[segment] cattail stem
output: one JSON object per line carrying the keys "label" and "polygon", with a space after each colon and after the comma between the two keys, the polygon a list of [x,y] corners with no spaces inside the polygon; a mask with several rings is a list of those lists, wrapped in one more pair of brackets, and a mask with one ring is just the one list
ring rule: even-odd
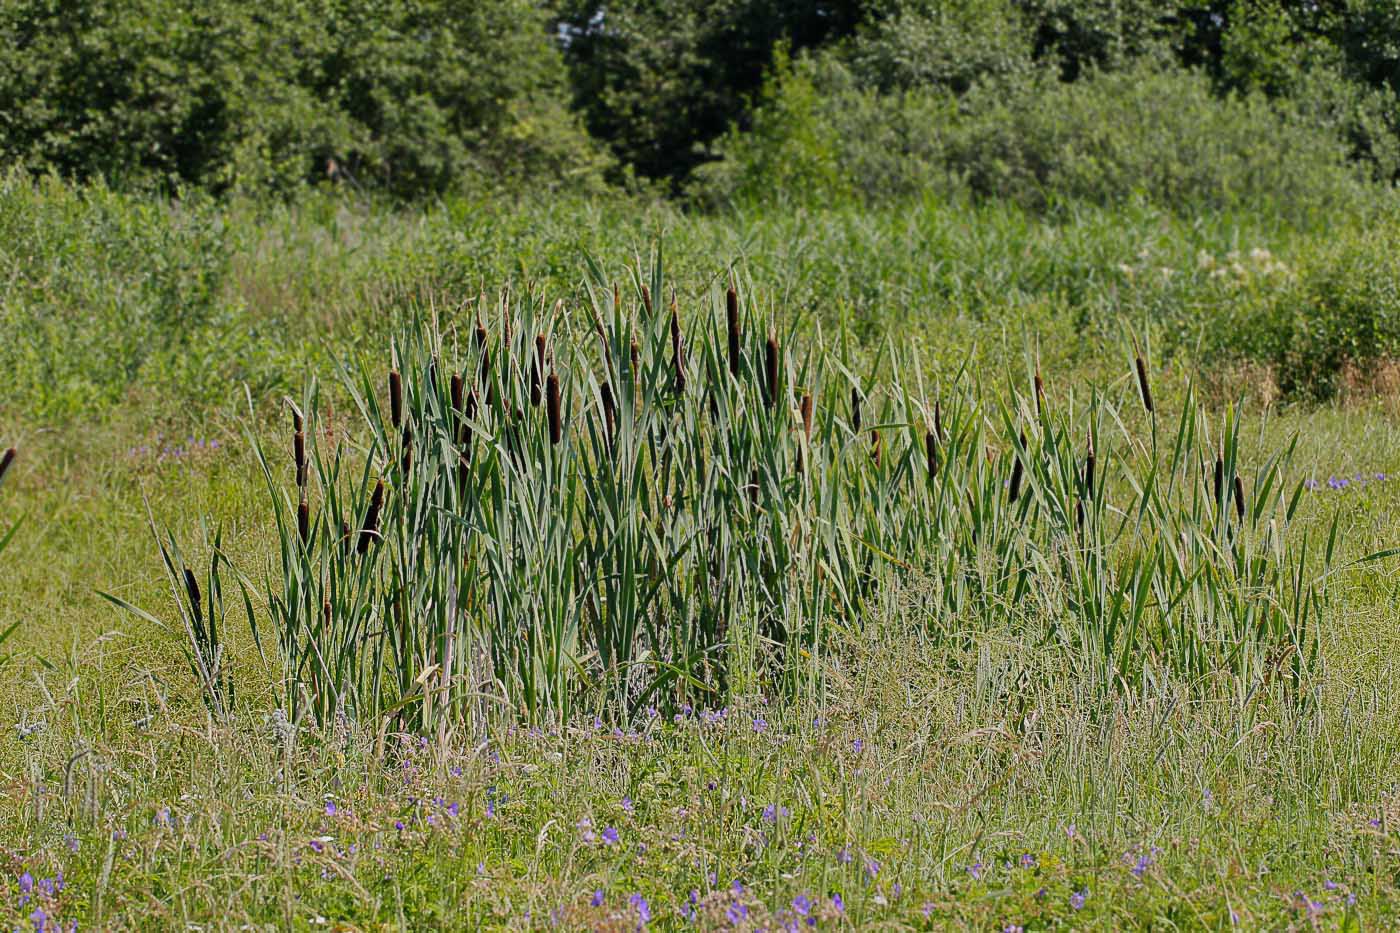
{"label": "cattail stem", "polygon": [[357,550],[360,555],[366,554],[370,545],[378,535],[378,529],[381,511],[383,507],[385,495],[385,488],[382,480],[378,480],[372,494],[371,499],[360,534]]}
{"label": "cattail stem", "polygon": [[562,439],[562,419],[560,390],[557,374],[551,369],[547,379],[547,415],[551,445],[558,445]]}
{"label": "cattail stem", "polygon": [[402,382],[401,374],[396,370],[391,370],[389,374],[389,386],[391,421],[394,428],[398,428],[402,425],[403,407]]}

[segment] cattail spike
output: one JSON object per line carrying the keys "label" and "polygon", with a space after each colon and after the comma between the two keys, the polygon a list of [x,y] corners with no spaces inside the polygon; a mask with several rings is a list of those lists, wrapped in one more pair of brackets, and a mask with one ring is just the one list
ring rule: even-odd
{"label": "cattail spike", "polygon": [[882,439],[878,429],[872,429],[871,434],[871,441],[872,457],[876,468],[880,468],[882,456]]}
{"label": "cattail spike", "polygon": [[453,425],[452,432],[453,443],[460,445],[461,441],[463,426],[465,384],[462,375],[454,372],[450,381],[450,402],[452,410],[451,420]]}
{"label": "cattail spike", "polygon": [[600,385],[600,393],[604,418],[605,440],[610,450],[612,448],[615,434],[616,411],[614,397],[609,383],[605,381]]}
{"label": "cattail spike", "polygon": [[305,495],[299,501],[297,516],[299,537],[304,546],[309,542],[309,505]]}
{"label": "cattail spike", "polygon": [[4,477],[10,468],[17,456],[17,450],[13,446],[4,451],[3,455],[0,455],[0,482],[3,482]]}
{"label": "cattail spike", "polygon": [[1034,390],[1037,416],[1043,423],[1045,416],[1045,397],[1044,384],[1041,373],[1037,366],[1034,376]]}
{"label": "cattail spike", "polygon": [[305,448],[305,433],[299,430],[294,436],[294,463],[296,471],[296,482],[298,487],[305,489],[307,482],[307,462]]}
{"label": "cattail spike", "polygon": [[1084,493],[1088,498],[1093,498],[1095,494],[1096,453],[1094,446],[1092,432],[1087,436],[1087,452],[1084,473]]}
{"label": "cattail spike", "polygon": [[379,520],[385,497],[385,487],[382,480],[378,480],[370,501],[359,537],[357,549],[358,554],[362,556],[366,554],[372,542],[378,535]]}
{"label": "cattail spike", "polygon": [[303,417],[300,411],[296,407],[291,407],[294,433],[300,433],[304,431],[304,426]]}
{"label": "cattail spike", "polygon": [[774,408],[778,400],[779,394],[779,348],[775,337],[770,334],[765,344],[766,405],[770,409]]}
{"label": "cattail spike", "polygon": [[938,445],[937,440],[933,431],[927,431],[925,437],[926,464],[928,476],[932,478],[937,475],[939,463],[938,460]]}
{"label": "cattail spike", "polygon": [[652,296],[648,286],[642,285],[642,294],[643,304],[647,318],[650,319],[653,314],[653,309]]}
{"label": "cattail spike", "polygon": [[813,400],[810,393],[805,393],[802,397],[800,403],[800,411],[804,437],[809,443],[811,438],[813,425]]}
{"label": "cattail spike", "polygon": [[679,319],[677,307],[673,298],[671,307],[670,329],[675,377],[675,390],[677,394],[684,394],[686,383],[684,346]]}
{"label": "cattail spike", "polygon": [[1233,480],[1234,495],[1238,522],[1243,526],[1246,508],[1244,490],[1241,478],[1239,474],[1235,473]]}
{"label": "cattail spike", "polygon": [[401,374],[396,370],[391,370],[389,374],[389,386],[391,421],[394,428],[398,428],[402,425],[403,407],[402,384]]}
{"label": "cattail spike", "polygon": [[1024,472],[1024,466],[1020,454],[1020,449],[1026,445],[1026,439],[1023,431],[1020,436],[1020,441],[1015,456],[1012,473],[1009,485],[1008,499],[1009,503],[1014,503],[1019,499]]}
{"label": "cattail spike", "polygon": [[562,419],[560,390],[557,374],[551,369],[547,379],[547,415],[551,445],[558,445],[562,439]]}
{"label": "cattail spike", "polygon": [[544,369],[546,364],[546,354],[547,344],[544,334],[537,334],[535,341],[535,353],[531,363],[530,382],[530,403],[532,407],[538,407],[541,401],[542,382]]}
{"label": "cattail spike", "polygon": [[1139,353],[1135,358],[1136,373],[1142,401],[1146,410],[1150,414],[1154,413],[1155,409],[1149,383],[1145,361]]}
{"label": "cattail spike", "polygon": [[401,465],[403,474],[408,474],[411,470],[412,465],[413,445],[414,436],[410,425],[405,424],[403,428],[402,439],[402,460]]}
{"label": "cattail spike", "polygon": [[851,421],[853,432],[858,434],[861,430],[862,423],[861,406],[861,396],[858,387],[853,386],[851,396]]}
{"label": "cattail spike", "polygon": [[738,298],[736,289],[731,284],[726,295],[726,303],[728,338],[728,352],[730,372],[735,377],[739,376],[740,360],[740,345],[741,337]]}

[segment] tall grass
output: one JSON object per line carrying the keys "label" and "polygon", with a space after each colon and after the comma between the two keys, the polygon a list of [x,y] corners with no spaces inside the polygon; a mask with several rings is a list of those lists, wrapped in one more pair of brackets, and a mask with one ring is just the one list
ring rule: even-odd
{"label": "tall grass", "polygon": [[1093,691],[1134,695],[1152,688],[1223,691],[1242,700],[1265,689],[1303,698],[1314,668],[1332,545],[1315,560],[1290,531],[1302,486],[1285,487],[1291,446],[1255,464],[1243,460],[1238,411],[1217,424],[1189,398],[1176,419],[1161,426],[1142,360],[1121,403],[1100,391],[1075,399],[1035,372],[1023,391],[987,392],[965,374],[936,383],[896,352],[863,377],[840,348],[778,331],[743,282],[717,289],[700,308],[655,310],[667,288],[659,263],[623,291],[590,265],[586,305],[573,309],[510,293],[477,304],[475,320],[414,319],[398,330],[386,357],[341,373],[361,423],[340,433],[323,417],[322,392],[314,382],[293,406],[293,439],[273,449],[254,436],[279,533],[279,557],[266,586],[281,662],[281,692],[291,715],[431,732],[504,714],[539,723],[589,710],[626,720],[649,708],[720,702],[754,690],[815,691],[833,632],[876,624],[869,605],[897,578],[924,581],[923,637],[941,641],[1008,627],[1062,647]]}

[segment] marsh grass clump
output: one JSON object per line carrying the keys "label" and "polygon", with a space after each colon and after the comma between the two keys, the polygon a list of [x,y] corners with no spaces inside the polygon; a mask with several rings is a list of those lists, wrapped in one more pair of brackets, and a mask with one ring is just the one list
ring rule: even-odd
{"label": "marsh grass clump", "polygon": [[[852,634],[883,624],[872,608],[903,580],[930,580],[920,623],[929,642],[957,644],[973,630],[1029,637],[1069,656],[1091,694],[1122,698],[1162,689],[1303,697],[1315,666],[1318,627],[1326,613],[1325,575],[1289,532],[1299,491],[1283,488],[1290,448],[1252,465],[1242,457],[1238,411],[1217,427],[1188,393],[1169,445],[1138,435],[1111,398],[1049,395],[1038,372],[1004,394],[986,392],[962,370],[952,379],[928,380],[916,360],[894,354],[888,377],[858,376],[852,360],[815,338],[800,355],[742,304],[735,284],[703,303],[683,342],[680,312],[649,313],[642,289],[662,295],[661,270],[637,278],[631,302],[591,266],[586,307],[571,312],[532,298],[505,297],[460,340],[451,320],[411,319],[393,337],[386,412],[382,377],[368,361],[341,374],[362,420],[359,433],[328,450],[316,423],[323,406],[315,383],[305,393],[307,481],[289,492],[262,459],[283,546],[266,595],[280,650],[284,703],[296,716],[341,717],[424,733],[506,717],[558,722],[587,707],[626,721],[648,707],[716,706],[759,689],[791,694],[819,690],[827,653]],[[1235,522],[1220,521],[1224,476],[1233,477]],[[445,384],[435,377],[442,367],[475,376]],[[1145,382],[1136,391],[1155,418]]]}

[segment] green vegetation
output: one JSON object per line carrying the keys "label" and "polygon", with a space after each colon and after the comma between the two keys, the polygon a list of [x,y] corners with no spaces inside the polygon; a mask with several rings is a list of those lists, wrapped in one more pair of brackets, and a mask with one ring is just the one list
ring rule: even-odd
{"label": "green vegetation", "polygon": [[1400,922],[1396,433],[1400,315],[1396,13],[1390,0],[864,0],[860,3],[538,0],[113,4],[20,0],[0,12],[0,334],[0,926],[11,929],[286,928],[739,929],[1388,928]]}

